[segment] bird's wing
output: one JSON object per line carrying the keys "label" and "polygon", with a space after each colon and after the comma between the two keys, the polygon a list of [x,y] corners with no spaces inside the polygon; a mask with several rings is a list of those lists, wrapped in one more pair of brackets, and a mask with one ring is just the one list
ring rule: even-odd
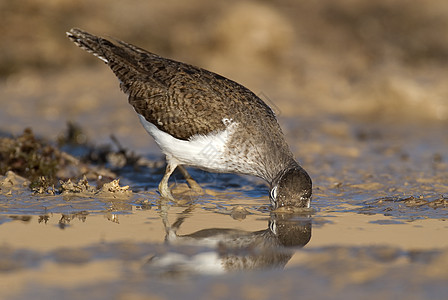
{"label": "bird's wing", "polygon": [[129,97],[129,102],[139,114],[159,129],[179,139],[187,140],[196,134],[205,135],[209,133],[224,130],[226,126],[224,119],[237,121],[242,115],[248,124],[262,120],[277,124],[275,116],[271,109],[252,92],[240,84],[212,72],[187,64],[164,58],[133,45],[117,40],[113,42],[103,38],[95,36],[79,29],[71,29],[67,34],[72,41],[82,48],[103,60],[112,70],[120,81],[120,87]]}

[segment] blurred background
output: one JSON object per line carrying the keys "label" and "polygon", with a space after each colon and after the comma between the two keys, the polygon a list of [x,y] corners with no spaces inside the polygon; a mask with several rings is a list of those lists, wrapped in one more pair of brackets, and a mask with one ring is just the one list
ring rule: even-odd
{"label": "blurred background", "polygon": [[[131,153],[144,154],[153,167],[120,171],[121,184],[131,186],[135,198],[116,202],[89,197],[30,196],[31,190],[12,192],[3,187],[0,220],[0,281],[9,288],[1,293],[17,293],[6,298],[79,299],[80,291],[87,291],[101,299],[146,299],[151,295],[151,299],[214,299],[222,295],[245,294],[247,299],[274,299],[311,295],[316,299],[446,299],[448,254],[446,237],[448,213],[448,1],[368,0],[273,1],[141,0],[0,0],[0,136],[19,135],[29,126],[37,136],[54,142],[66,129],[68,120],[80,125],[88,142],[97,145],[111,144],[111,134]],[[134,111],[119,88],[118,80],[103,62],[75,46],[64,33],[73,27],[78,27],[94,34],[123,40],[163,56],[205,68],[243,84],[269,104],[277,114],[292,151],[313,179],[313,236],[304,253],[297,251],[284,272],[253,272],[165,283],[142,269],[140,262],[145,248],[158,254],[165,235],[156,204],[160,200],[155,189],[163,173],[161,152],[139,123]],[[268,220],[265,205],[269,204],[267,187],[252,178],[193,171],[192,175],[208,192],[196,202],[199,206],[181,230],[189,234],[212,226],[250,230],[265,230]],[[170,208],[172,222],[184,211],[183,202]],[[234,209],[249,213],[240,219],[233,216]],[[32,216],[18,217],[23,212]],[[192,256],[192,247],[185,252]]]}
{"label": "blurred background", "polygon": [[[116,126],[118,135],[130,134],[126,121],[133,112],[118,89],[118,83],[110,71],[97,59],[74,46],[64,35],[71,27],[78,27],[95,34],[124,40],[163,56],[190,63],[208,69],[241,83],[270,103],[282,117],[324,118],[328,115],[374,122],[447,122],[448,115],[448,2],[443,0],[423,1],[389,0],[367,1],[357,0],[323,1],[217,1],[195,0],[142,1],[92,0],[67,1],[57,0],[26,0],[16,1],[0,0],[0,34],[2,41],[0,48],[0,130],[17,133],[29,124],[39,132],[52,134],[68,119],[85,123],[99,130],[105,126]],[[106,124],[97,117],[108,110],[110,123]],[[113,114],[124,109],[125,113]]]}

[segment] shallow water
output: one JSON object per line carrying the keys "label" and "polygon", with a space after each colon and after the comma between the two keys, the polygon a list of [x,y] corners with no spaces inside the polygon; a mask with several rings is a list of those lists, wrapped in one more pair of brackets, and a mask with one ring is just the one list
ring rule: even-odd
{"label": "shallow water", "polygon": [[[406,221],[379,214],[367,215],[356,212],[359,207],[346,204],[334,209],[320,205],[312,215],[273,215],[265,207],[266,199],[250,198],[240,195],[188,201],[183,205],[161,206],[154,192],[141,192],[127,204],[91,199],[52,199],[67,204],[63,209],[57,205],[45,208],[40,199],[22,201],[35,207],[35,214],[14,215],[14,209],[5,211],[1,219],[0,237],[2,241],[0,267],[2,282],[9,289],[2,289],[2,297],[54,297],[72,299],[81,294],[93,295],[97,298],[155,295],[168,298],[185,296],[189,298],[252,298],[262,295],[268,300],[280,295],[291,298],[300,293],[328,297],[334,294],[359,296],[367,290],[374,291],[378,285],[383,287],[382,295],[389,298],[406,295],[416,298],[443,295],[446,291],[446,265],[448,261],[448,240],[444,238],[448,227],[445,221],[430,218]],[[280,239],[273,232],[288,232],[291,227],[296,229],[292,234],[293,248],[288,243],[289,239]],[[389,281],[405,287],[391,288]],[[412,282],[412,296],[407,289]],[[93,202],[90,211],[86,200]],[[327,288],[322,290],[322,284],[329,284]],[[275,220],[277,228],[271,226]]]}
{"label": "shallow water", "polygon": [[[293,149],[314,180],[314,192],[311,210],[296,214],[274,213],[269,210],[268,188],[257,178],[227,174],[215,174],[189,169],[205,190],[206,195],[191,194],[179,174],[173,180],[177,203],[162,203],[155,189],[164,171],[160,167],[137,170],[125,169],[119,174],[122,184],[130,185],[134,193],[128,199],[64,196],[36,196],[25,188],[2,190],[0,213],[0,279],[4,287],[0,291],[1,298],[50,297],[73,299],[86,294],[95,298],[154,297],[167,298],[182,297],[199,299],[252,298],[271,299],[279,297],[293,298],[297,295],[312,295],[317,298],[382,298],[442,299],[448,291],[448,241],[447,237],[448,199],[446,150],[448,140],[441,126],[368,124],[344,121],[328,117],[325,124],[312,120],[281,120]],[[157,160],[158,152],[149,158]]]}

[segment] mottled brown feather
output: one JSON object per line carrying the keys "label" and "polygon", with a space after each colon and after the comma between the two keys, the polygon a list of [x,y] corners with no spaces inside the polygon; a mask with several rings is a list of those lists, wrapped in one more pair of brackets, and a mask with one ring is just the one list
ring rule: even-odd
{"label": "mottled brown feather", "polygon": [[[159,129],[179,139],[186,140],[197,134],[204,135],[225,129],[225,124],[221,121],[225,118],[240,122],[246,122],[249,127],[258,125],[259,121],[267,122],[278,128],[274,113],[268,106],[252,92],[240,84],[212,72],[187,64],[164,58],[140,48],[122,41],[113,42],[77,29],[72,29],[69,34],[70,38],[81,47],[105,60],[120,81],[120,87],[129,97],[129,102],[139,114]],[[256,119],[247,119],[248,114]]]}

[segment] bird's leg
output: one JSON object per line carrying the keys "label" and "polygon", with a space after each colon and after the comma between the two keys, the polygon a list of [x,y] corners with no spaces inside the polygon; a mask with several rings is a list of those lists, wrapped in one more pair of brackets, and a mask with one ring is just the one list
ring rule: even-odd
{"label": "bird's leg", "polygon": [[177,167],[177,163],[176,163],[172,161],[167,158],[167,165],[165,173],[158,187],[160,194],[163,198],[166,198],[170,200],[174,200],[174,198],[172,195],[168,186],[168,181],[171,175]]}
{"label": "bird's leg", "polygon": [[190,203],[188,207],[185,210],[181,212],[175,222],[173,223],[172,228],[176,231],[178,230],[187,217],[189,217],[193,211],[195,207],[196,206]]}
{"label": "bird's leg", "polygon": [[201,187],[191,176],[187,171],[185,167],[181,165],[178,165],[177,167],[179,171],[180,171],[190,187],[194,192],[199,194],[203,194],[203,191]]}
{"label": "bird's leg", "polygon": [[175,222],[171,226],[168,220],[168,212],[169,206],[165,203],[161,203],[160,207],[160,215],[166,232],[165,239],[166,242],[175,241],[177,238],[177,231],[180,227],[187,217],[189,217],[194,209],[195,206],[191,204],[182,212],[179,215]]}

